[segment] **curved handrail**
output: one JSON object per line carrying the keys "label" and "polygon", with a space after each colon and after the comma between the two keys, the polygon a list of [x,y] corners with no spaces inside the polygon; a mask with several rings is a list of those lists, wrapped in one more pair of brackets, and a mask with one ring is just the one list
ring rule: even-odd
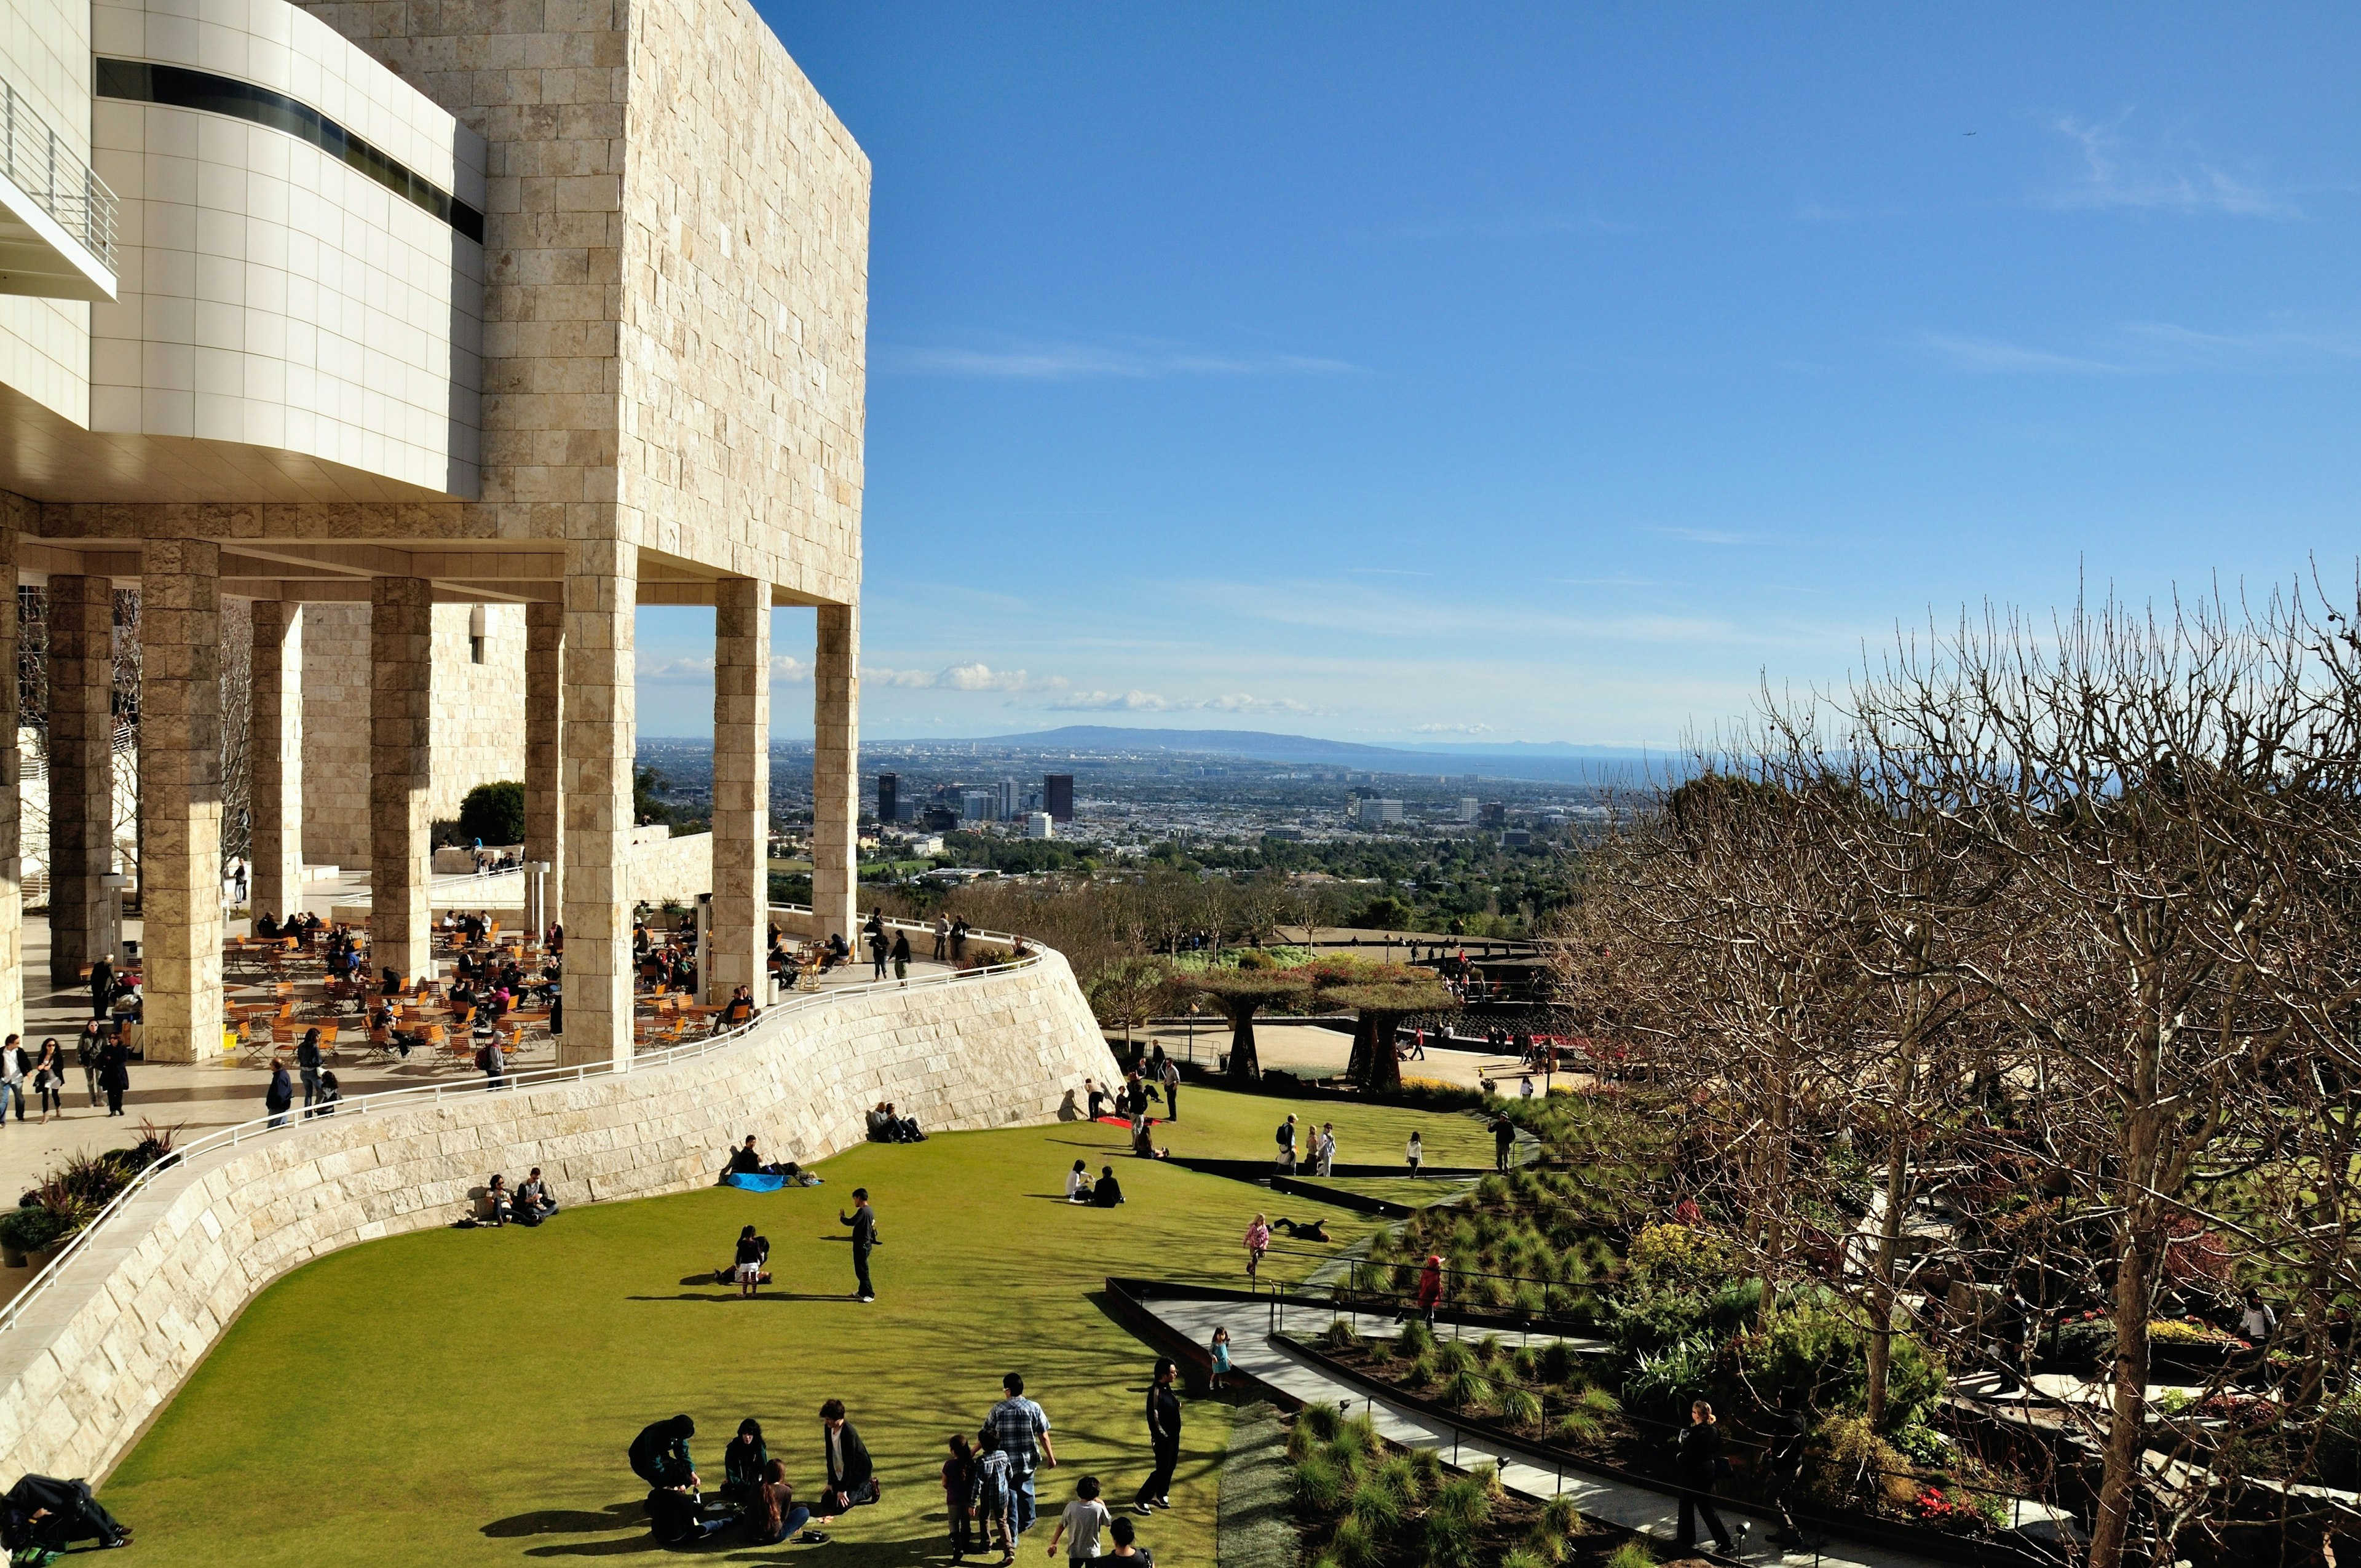
{"label": "curved handrail", "polygon": [[1042,961],[1043,948],[1024,957],[976,969],[916,976],[903,981],[864,981],[788,997],[733,1029],[696,1041],[637,1055],[623,1063],[609,1061],[539,1069],[505,1076],[489,1085],[470,1080],[447,1080],[363,1093],[338,1102],[328,1115],[305,1115],[296,1109],[209,1132],[141,1169],[88,1224],[73,1235],[50,1261],[12,1300],[0,1307],[0,1334],[15,1329],[26,1310],[56,1284],[62,1272],[155,1179],[196,1158],[262,1136],[361,1115],[442,1102],[446,1094],[483,1094],[495,1088],[520,1089],[626,1073],[697,1058],[741,1041],[762,1024],[784,1014],[805,1012],[852,996],[934,988],[1029,968]]}

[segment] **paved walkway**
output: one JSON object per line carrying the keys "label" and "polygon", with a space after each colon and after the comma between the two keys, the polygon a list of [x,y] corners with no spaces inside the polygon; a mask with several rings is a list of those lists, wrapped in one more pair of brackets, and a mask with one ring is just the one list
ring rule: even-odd
{"label": "paved walkway", "polygon": [[[1202,1345],[1224,1323],[1233,1329],[1232,1360],[1237,1369],[1302,1400],[1341,1403],[1370,1412],[1382,1437],[1404,1446],[1434,1448],[1462,1467],[1496,1462],[1504,1486],[1537,1500],[1569,1496],[1585,1515],[1670,1541],[1677,1526],[1677,1500],[1644,1489],[1533,1464],[1445,1421],[1367,1395],[1357,1386],[1342,1382],[1271,1342],[1265,1331],[1266,1306],[1246,1301],[1151,1299],[1145,1308],[1170,1328]],[[1784,1552],[1763,1541],[1760,1522],[1736,1554],[1751,1563],[1794,1568],[1938,1568],[1933,1560],[1845,1541],[1832,1541],[1820,1552]],[[1293,1332],[1304,1338],[1319,1332],[1335,1315],[1325,1308],[1294,1308],[1289,1312]],[[1739,1516],[1733,1508],[1727,1516],[1734,1529]]]}
{"label": "paved walkway", "polygon": [[[1312,1024],[1257,1019],[1255,1027],[1257,1058],[1262,1067],[1328,1077],[1342,1075],[1348,1064],[1353,1040],[1349,1033]],[[1475,1090],[1482,1078],[1490,1078],[1504,1093],[1514,1093],[1523,1069],[1515,1057],[1464,1049],[1433,1047],[1424,1057],[1401,1062],[1403,1079]],[[1168,1055],[1211,1070],[1229,1048],[1230,1030],[1217,1016],[1194,1025],[1160,1023],[1132,1030],[1132,1038],[1144,1049],[1150,1041],[1161,1041]],[[1559,1089],[1588,1082],[1588,1076],[1561,1073],[1554,1080]],[[1538,1093],[1544,1079],[1537,1074],[1534,1080]]]}

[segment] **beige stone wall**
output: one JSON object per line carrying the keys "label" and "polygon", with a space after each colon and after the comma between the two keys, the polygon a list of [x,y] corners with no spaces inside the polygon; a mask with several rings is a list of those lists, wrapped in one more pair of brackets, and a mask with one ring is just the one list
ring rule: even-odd
{"label": "beige stone wall", "polygon": [[732,1144],[753,1131],[775,1157],[812,1163],[862,1140],[865,1108],[889,1097],[937,1130],[988,1128],[1078,1115],[1073,1098],[1083,1078],[1112,1076],[1115,1065],[1063,959],[1047,953],[1039,963],[1009,974],[817,1000],[796,1011],[776,1010],[747,1042],[675,1066],[493,1095],[471,1089],[410,1109],[303,1124],[155,1184],[0,1343],[0,1448],[16,1470],[103,1479],[248,1301],[272,1280],[308,1261],[353,1244],[451,1222],[489,1173],[542,1166],[564,1203],[640,1198],[712,1185]]}
{"label": "beige stone wall", "polygon": [[708,833],[672,837],[664,827],[636,828],[631,851],[631,900],[659,905],[667,901],[690,902],[697,895],[713,890],[713,834]]}
{"label": "beige stone wall", "polygon": [[[313,603],[305,606],[302,656],[305,784],[303,845],[307,861],[364,870],[368,865],[369,608],[367,604]],[[480,783],[523,778],[525,632],[523,606],[488,605],[486,662],[478,665],[469,659],[469,605],[434,606],[434,685],[430,711],[433,751],[429,805],[434,820],[454,819],[466,792]]]}

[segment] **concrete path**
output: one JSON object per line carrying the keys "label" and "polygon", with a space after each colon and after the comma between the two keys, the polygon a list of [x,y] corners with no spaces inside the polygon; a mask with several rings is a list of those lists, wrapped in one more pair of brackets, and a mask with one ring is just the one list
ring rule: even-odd
{"label": "concrete path", "polygon": [[[1585,1515],[1671,1541],[1677,1527],[1677,1500],[1642,1488],[1531,1463],[1443,1420],[1367,1395],[1359,1387],[1342,1382],[1271,1342],[1267,1332],[1268,1307],[1252,1302],[1163,1299],[1146,1301],[1146,1309],[1174,1331],[1202,1345],[1219,1325],[1232,1328],[1232,1361],[1238,1369],[1303,1400],[1342,1403],[1371,1414],[1382,1437],[1405,1446],[1434,1448],[1460,1467],[1496,1462],[1504,1486],[1536,1500],[1569,1496]],[[1763,1541],[1760,1523],[1735,1553],[1748,1563],[1792,1568],[1938,1568],[1932,1560],[1846,1541],[1831,1541],[1822,1552],[1784,1552]],[[1335,1314],[1323,1308],[1292,1308],[1290,1332],[1308,1338],[1323,1329]],[[1734,1530],[1740,1519],[1734,1508],[1724,1515]]]}

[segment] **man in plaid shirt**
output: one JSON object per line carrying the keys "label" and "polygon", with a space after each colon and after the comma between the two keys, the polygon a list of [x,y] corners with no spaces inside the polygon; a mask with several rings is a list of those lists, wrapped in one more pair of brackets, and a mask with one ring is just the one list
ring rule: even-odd
{"label": "man in plaid shirt", "polygon": [[1021,1534],[1035,1521],[1037,1507],[1034,1481],[1037,1442],[1042,1464],[1052,1469],[1058,1464],[1049,1437],[1050,1424],[1040,1405],[1024,1397],[1024,1379],[1021,1374],[1011,1372],[1002,1379],[1005,1397],[993,1407],[983,1425],[994,1449],[1008,1455],[1016,1530]]}

